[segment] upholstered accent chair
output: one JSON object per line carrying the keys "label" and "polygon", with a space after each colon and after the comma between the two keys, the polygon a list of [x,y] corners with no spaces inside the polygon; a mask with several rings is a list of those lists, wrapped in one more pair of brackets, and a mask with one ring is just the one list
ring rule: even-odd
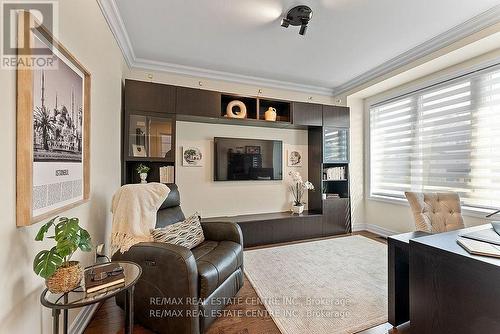
{"label": "upholstered accent chair", "polygon": [[410,205],[415,221],[416,230],[432,233],[440,233],[464,228],[464,223],[462,215],[459,195],[455,193],[428,193],[406,192],[405,195]]}
{"label": "upholstered accent chair", "polygon": [[[197,334],[205,332],[220,312],[231,300],[243,285],[243,240],[241,230],[237,224],[228,222],[201,222],[205,241],[191,249],[177,245],[158,242],[138,243],[122,254],[117,251],[111,259],[118,261],[127,260],[139,264],[142,268],[142,275],[135,287],[134,298],[134,312],[137,323],[157,333],[166,334]],[[176,185],[169,185],[170,193],[158,211],[156,228],[160,228],[186,219],[180,207],[180,196]],[[125,302],[123,294],[116,297],[117,304],[123,308]]]}

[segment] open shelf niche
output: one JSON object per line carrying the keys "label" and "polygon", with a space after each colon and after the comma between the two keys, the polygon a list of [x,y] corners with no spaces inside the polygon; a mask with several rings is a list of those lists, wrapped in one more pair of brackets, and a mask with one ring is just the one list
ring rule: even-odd
{"label": "open shelf niche", "polygon": [[[328,198],[349,198],[349,167],[348,163],[323,163],[322,182],[322,192],[327,195]],[[328,174],[328,170],[334,171],[334,173]],[[334,195],[338,195],[338,197],[333,197]],[[336,170],[339,173],[335,173]]]}
{"label": "open shelf niche", "polygon": [[[231,118],[226,117],[228,104],[232,101],[237,100],[243,102],[247,110],[247,115],[245,119],[252,120],[260,120],[265,121],[265,112],[271,107],[276,109],[276,123],[291,123],[291,102],[287,101],[268,99],[263,99],[259,98],[227,94],[221,94],[221,117],[229,119]],[[237,113],[239,108],[235,107],[233,112]],[[244,120],[243,118],[238,120]]]}

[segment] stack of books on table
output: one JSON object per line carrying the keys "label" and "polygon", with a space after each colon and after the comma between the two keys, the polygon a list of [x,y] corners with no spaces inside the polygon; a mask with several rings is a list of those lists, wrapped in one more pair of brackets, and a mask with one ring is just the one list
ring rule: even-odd
{"label": "stack of books on table", "polygon": [[330,194],[326,194],[326,198],[340,198],[340,195],[339,194],[331,193]]}
{"label": "stack of books on table", "polygon": [[97,266],[86,269],[84,273],[85,289],[86,293],[91,293],[105,289],[113,287],[118,287],[125,284],[125,278],[123,268],[120,273],[120,268],[119,264],[115,263],[109,263],[111,264],[101,265]]}

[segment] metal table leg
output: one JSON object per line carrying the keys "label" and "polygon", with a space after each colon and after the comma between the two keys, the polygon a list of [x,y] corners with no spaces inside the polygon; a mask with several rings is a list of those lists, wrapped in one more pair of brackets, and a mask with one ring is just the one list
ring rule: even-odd
{"label": "metal table leg", "polygon": [[[63,332],[64,334],[68,334],[68,309],[64,309],[63,312]],[[68,295],[67,292],[64,296],[64,304],[68,304]]]}
{"label": "metal table leg", "polygon": [[134,286],[131,286],[130,288],[126,290],[125,305],[125,334],[131,334],[133,333],[134,321],[134,304],[133,300],[134,290]]}
{"label": "metal table leg", "polygon": [[58,309],[52,309],[53,325],[53,334],[59,334],[59,320],[60,310]]}

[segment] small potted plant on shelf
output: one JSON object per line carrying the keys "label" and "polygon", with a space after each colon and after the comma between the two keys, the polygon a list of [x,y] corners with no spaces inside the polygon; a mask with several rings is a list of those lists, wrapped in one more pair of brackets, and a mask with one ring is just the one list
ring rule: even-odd
{"label": "small potted plant on shelf", "polygon": [[[44,278],[47,288],[54,293],[65,293],[70,291],[79,286],[83,272],[81,267],[78,261],[70,261],[71,257],[77,249],[87,252],[91,251],[92,247],[90,234],[84,229],[79,227],[79,218],[55,217],[41,227],[35,238],[36,241],[42,241],[51,227],[54,226],[54,235],[46,238],[53,239],[57,244],[49,250],[43,250],[36,255],[33,264],[33,269],[36,274]],[[56,218],[59,218],[57,223]]]}
{"label": "small potted plant on shelf", "polygon": [[137,168],[136,170],[140,177],[141,181],[140,183],[144,184],[148,182],[146,180],[147,178],[148,173],[150,170],[150,168],[142,164],[140,164]]}
{"label": "small potted plant on shelf", "polygon": [[292,209],[293,214],[301,214],[304,210],[304,204],[305,204],[302,200],[304,194],[306,190],[314,190],[314,185],[309,181],[303,181],[302,177],[299,172],[290,171],[289,174],[292,180],[290,187],[291,192],[294,198]]}

